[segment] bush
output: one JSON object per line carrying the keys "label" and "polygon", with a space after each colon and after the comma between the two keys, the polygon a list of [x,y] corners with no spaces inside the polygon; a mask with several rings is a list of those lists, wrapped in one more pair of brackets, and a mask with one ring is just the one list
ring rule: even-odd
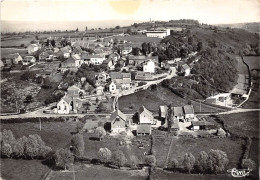
{"label": "bush", "polygon": [[71,143],[73,147],[73,151],[74,155],[81,157],[84,156],[85,144],[84,140],[83,135],[82,133],[76,133],[78,134],[74,134],[72,137]]}
{"label": "bush", "polygon": [[156,159],[154,155],[149,155],[145,157],[145,163],[150,166],[153,167],[156,165]]}
{"label": "bush", "polygon": [[256,166],[254,161],[250,159],[243,159],[242,161],[242,165],[241,165],[243,169],[249,169],[247,168],[254,170]]}
{"label": "bush", "polygon": [[173,159],[173,160],[169,162],[168,167],[169,168],[173,170],[177,169],[179,167],[179,163],[177,159]]}
{"label": "bush", "polygon": [[127,160],[124,153],[120,150],[118,150],[114,152],[112,156],[112,163],[120,168],[121,167],[125,165],[127,161]]}
{"label": "bush", "polygon": [[72,153],[67,149],[62,149],[62,148],[58,150],[57,150],[54,156],[55,166],[58,168],[65,169],[65,170],[70,166],[68,165],[74,162],[74,158]]}
{"label": "bush", "polygon": [[191,171],[192,170],[193,170],[195,162],[195,157],[190,153],[187,154],[187,152],[184,157],[183,164],[184,169],[190,173]]}
{"label": "bush", "polygon": [[224,171],[225,168],[229,161],[227,157],[226,153],[220,150],[210,150],[209,154],[208,155],[208,160],[209,168],[211,172],[216,173],[216,174],[221,172]]}
{"label": "bush", "polygon": [[106,134],[106,132],[104,128],[102,127],[97,127],[95,131],[95,132],[99,138],[100,142]]}
{"label": "bush", "polygon": [[201,151],[197,160],[197,166],[199,171],[203,173],[205,173],[208,169],[209,168],[208,165],[208,155],[205,151]]}
{"label": "bush", "polygon": [[137,168],[138,165],[140,161],[139,160],[137,157],[138,156],[132,155],[131,155],[129,159],[129,164],[131,168]]}
{"label": "bush", "polygon": [[100,148],[98,152],[98,158],[102,161],[100,162],[106,163],[110,161],[111,159],[112,154],[111,151],[107,148]]}
{"label": "bush", "polygon": [[6,157],[10,157],[13,151],[12,152],[12,148],[11,145],[7,143],[3,143],[1,146],[1,156]]}

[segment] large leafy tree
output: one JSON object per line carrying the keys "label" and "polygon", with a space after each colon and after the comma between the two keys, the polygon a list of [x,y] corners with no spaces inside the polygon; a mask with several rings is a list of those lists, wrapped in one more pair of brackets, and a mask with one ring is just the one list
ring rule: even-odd
{"label": "large leafy tree", "polygon": [[65,169],[65,170],[70,166],[68,165],[74,162],[74,158],[72,153],[67,149],[66,149],[60,148],[62,149],[57,150],[54,156],[54,158],[55,164],[57,168]]}
{"label": "large leafy tree", "polygon": [[209,154],[208,152],[208,156],[209,170],[210,168],[211,172],[216,173],[216,174],[221,172],[224,171],[224,170],[227,165],[229,161],[227,157],[227,154],[224,152],[220,150],[210,150]]}
{"label": "large leafy tree", "polygon": [[127,160],[124,153],[120,150],[115,151],[112,155],[112,163],[120,168],[121,167],[125,165],[127,161]]}
{"label": "large leafy tree", "polygon": [[98,152],[98,157],[101,161],[102,162],[106,163],[110,161],[111,159],[112,154],[110,150],[107,148],[100,148]]}
{"label": "large leafy tree", "polygon": [[183,165],[184,169],[188,171],[188,173],[192,172],[190,171],[193,170],[195,162],[195,157],[190,153],[186,153],[184,156]]}

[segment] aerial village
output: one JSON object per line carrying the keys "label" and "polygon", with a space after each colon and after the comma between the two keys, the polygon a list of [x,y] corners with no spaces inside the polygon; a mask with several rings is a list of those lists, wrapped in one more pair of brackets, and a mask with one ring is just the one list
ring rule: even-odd
{"label": "aerial village", "polygon": [[[217,128],[214,124],[203,119],[195,116],[194,109],[192,104],[187,104],[182,107],[169,107],[169,105],[161,105],[156,116],[144,106],[140,107],[138,114],[138,121],[134,122],[133,117],[129,117],[120,111],[120,107],[118,103],[118,98],[122,96],[132,94],[141,90],[147,89],[150,85],[155,85],[166,79],[169,79],[175,76],[189,76],[194,63],[198,61],[200,57],[196,56],[197,52],[190,53],[187,58],[178,58],[159,63],[158,56],[152,56],[152,53],[145,55],[140,52],[133,54],[133,47],[132,43],[125,40],[118,41],[115,34],[111,37],[99,38],[84,37],[82,38],[72,38],[50,37],[41,43],[38,42],[31,44],[27,47],[28,55],[22,58],[18,53],[8,55],[3,62],[5,69],[13,64],[22,64],[28,70],[36,66],[46,65],[51,62],[56,62],[51,72],[40,74],[37,76],[53,76],[76,73],[81,66],[96,67],[103,66],[95,77],[95,88],[90,90],[86,77],[82,77],[79,82],[74,82],[67,89],[63,97],[57,103],[53,103],[43,111],[48,114],[73,114],[96,113],[101,113],[102,105],[107,104],[111,107],[111,111],[105,113],[112,113],[110,121],[112,133],[120,133],[128,129],[136,132],[136,136],[151,134],[152,129],[166,129],[177,132],[180,130],[205,130]],[[170,34],[170,29],[154,29],[149,31],[146,30],[138,32],[150,37],[164,38]],[[225,107],[230,99],[230,94],[226,92],[224,99]],[[99,125],[95,123],[89,126],[95,129]],[[186,63],[188,58],[194,59],[188,64]],[[130,36],[124,33],[116,36]],[[205,101],[212,101],[212,96]],[[38,58],[35,57],[35,53],[38,53]],[[58,87],[65,85],[61,83]]]}

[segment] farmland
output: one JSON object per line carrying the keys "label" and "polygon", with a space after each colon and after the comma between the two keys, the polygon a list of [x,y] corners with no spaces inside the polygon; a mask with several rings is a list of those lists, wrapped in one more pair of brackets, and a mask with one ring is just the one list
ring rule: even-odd
{"label": "farmland", "polygon": [[22,49],[8,48],[1,48],[1,57],[7,57],[8,55],[9,54],[18,53],[22,56],[25,56],[27,54],[27,50],[26,49]]}
{"label": "farmland", "polygon": [[[147,170],[130,170],[132,171],[126,170],[112,169],[107,167],[101,166],[85,164],[80,166],[75,165],[75,169],[76,171],[75,175],[75,179],[80,180],[91,180],[96,179],[117,180],[123,180],[121,179],[130,180],[144,180],[147,178],[148,174]],[[51,180],[68,180],[73,179],[73,173],[71,172],[65,172],[56,171],[52,172],[50,176],[49,176]]]}
{"label": "farmland", "polygon": [[[170,151],[170,157],[169,155],[168,161],[171,159],[176,159],[180,162],[184,161],[183,160],[183,156],[187,153],[192,153],[196,159],[201,151],[205,151],[208,152],[212,149],[218,149],[223,151],[226,152],[229,160],[228,168],[238,167],[239,161],[243,154],[243,150],[242,149],[244,142],[245,141],[241,139],[221,138],[199,138],[201,139],[185,137],[180,138],[174,137],[172,147]],[[157,165],[160,167],[164,167],[166,158],[170,145],[170,143],[171,139],[169,138],[155,137],[155,138],[153,146],[153,150],[155,151],[156,157],[159,161],[157,161]],[[236,151],[233,150],[236,149]]]}
{"label": "farmland", "polygon": [[232,134],[245,137],[245,136],[254,137],[258,138],[259,126],[259,112],[257,111],[255,112],[249,112],[232,114],[224,115],[222,116],[225,124],[229,132]]}

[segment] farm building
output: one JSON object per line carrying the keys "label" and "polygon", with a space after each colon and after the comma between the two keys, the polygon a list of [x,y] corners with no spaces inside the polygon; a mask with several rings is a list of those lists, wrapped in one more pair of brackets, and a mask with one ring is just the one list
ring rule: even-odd
{"label": "farm building", "polygon": [[151,125],[149,124],[141,124],[137,126],[137,128],[136,132],[137,136],[150,135],[151,133]]}
{"label": "farm building", "polygon": [[111,131],[114,132],[119,133],[123,131],[126,131],[126,115],[121,112],[121,111],[117,109],[111,116],[110,118],[111,126]]}
{"label": "farm building", "polygon": [[139,124],[154,124],[153,118],[154,120],[153,116],[152,112],[151,112],[148,110],[143,106],[139,108],[138,113],[139,120]]}
{"label": "farm building", "polygon": [[213,129],[217,126],[212,122],[206,121],[191,121],[191,129],[194,130],[206,130]]}
{"label": "farm building", "polygon": [[186,105],[183,107],[185,116],[185,120],[188,121],[194,118],[195,117],[194,112],[194,110],[193,105]]}

